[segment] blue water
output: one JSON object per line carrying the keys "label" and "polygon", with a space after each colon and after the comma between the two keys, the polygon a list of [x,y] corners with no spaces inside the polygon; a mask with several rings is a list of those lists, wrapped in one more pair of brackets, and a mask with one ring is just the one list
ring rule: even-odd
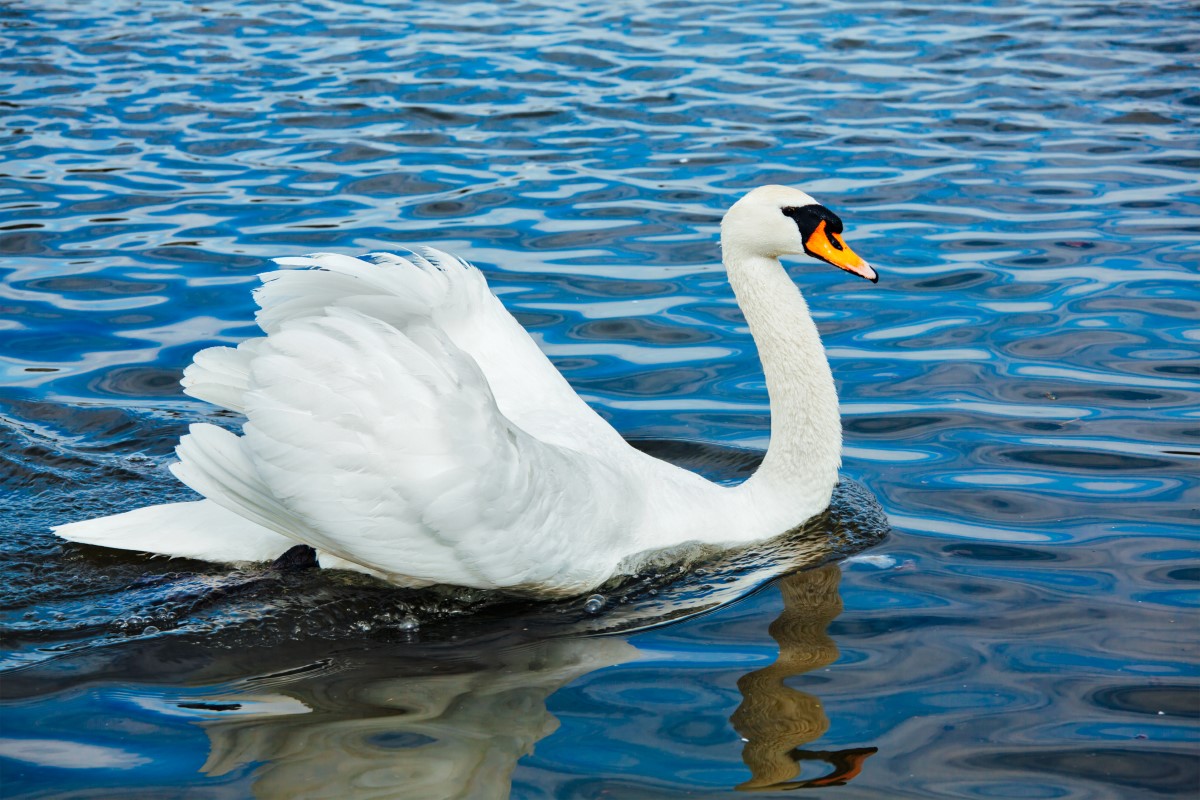
{"label": "blue water", "polygon": [[[1193,3],[1060,0],[955,5],[920,2],[373,3],[332,0],[305,3],[17,1],[0,8],[0,369],[0,622],[3,626],[0,786],[5,797],[722,798],[801,784],[834,798],[1126,798],[1192,796],[1197,787],[1200,416],[1200,20]],[[48,525],[189,496],[165,474],[174,441],[189,421],[238,422],[181,394],[176,380],[194,352],[253,333],[250,291],[271,257],[323,250],[356,253],[427,242],[472,260],[582,394],[632,440],[719,479],[744,477],[768,439],[767,398],[753,347],[720,269],[715,230],[722,213],[748,187],[773,182],[801,185],[841,215],[849,242],[880,269],[878,286],[798,259],[793,270],[818,319],[839,387],[846,434],[844,476],[877,498],[846,501],[804,546],[713,566],[707,575],[649,577],[599,616],[469,596],[418,598],[337,574],[243,570],[58,544]],[[579,634],[605,626],[636,631],[596,638]],[[780,569],[805,568],[751,593]]]}

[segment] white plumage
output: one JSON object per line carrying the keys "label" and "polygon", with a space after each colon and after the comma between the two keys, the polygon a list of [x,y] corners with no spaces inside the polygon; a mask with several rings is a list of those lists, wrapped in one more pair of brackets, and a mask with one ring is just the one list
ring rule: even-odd
{"label": "white plumage", "polygon": [[586,591],[620,571],[633,570],[657,550],[693,542],[729,546],[781,534],[827,506],[840,458],[840,424],[832,378],[807,307],[777,260],[780,254],[814,252],[791,208],[822,208],[801,191],[764,186],[739,201],[722,222],[722,241],[730,279],[762,355],[773,409],[771,449],[757,474],[739,487],[723,487],[635,450],[580,398],[488,288],[481,272],[452,256],[427,248],[406,258],[384,253],[361,259],[332,254],[278,260],[287,269],[266,274],[255,295],[263,334],[234,348],[217,347],[198,352],[182,381],[186,393],[247,416],[241,436],[209,424],[194,424],[177,448],[176,477],[207,499],[152,507],[55,528],[57,535],[73,541],[224,562],[269,560],[301,542],[317,549],[322,566],[358,569],[402,585],[452,584],[552,594]]}

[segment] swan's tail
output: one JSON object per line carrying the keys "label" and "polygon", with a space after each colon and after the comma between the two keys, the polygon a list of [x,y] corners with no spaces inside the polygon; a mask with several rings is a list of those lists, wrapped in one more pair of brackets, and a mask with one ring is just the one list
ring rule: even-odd
{"label": "swan's tail", "polygon": [[[274,561],[295,545],[294,541],[207,500],[143,507],[129,512],[52,527],[56,535],[68,541],[117,549],[231,564]],[[384,577],[381,573],[318,550],[317,559],[321,568],[351,570],[378,577]],[[406,587],[428,586],[428,582],[414,580],[392,581]]]}
{"label": "swan's tail", "polygon": [[53,527],[55,534],[66,540],[105,547],[227,563],[272,561],[295,544],[292,540],[246,519],[208,500],[143,507],[129,512]]}

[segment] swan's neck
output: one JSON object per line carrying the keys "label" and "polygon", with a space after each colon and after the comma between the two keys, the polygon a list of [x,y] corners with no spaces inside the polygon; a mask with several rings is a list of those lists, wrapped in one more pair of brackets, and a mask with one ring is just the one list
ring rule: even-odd
{"label": "swan's neck", "polygon": [[759,469],[743,486],[759,510],[773,509],[785,519],[790,515],[803,515],[784,524],[796,524],[827,507],[841,461],[841,424],[834,382],[821,340],[804,298],[776,258],[743,254],[733,250],[725,252],[725,265],[731,285],[760,354],[770,402],[771,426],[769,449]]}

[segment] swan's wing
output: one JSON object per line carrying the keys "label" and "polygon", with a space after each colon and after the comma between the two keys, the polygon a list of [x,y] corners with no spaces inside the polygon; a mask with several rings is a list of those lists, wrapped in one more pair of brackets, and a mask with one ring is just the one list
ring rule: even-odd
{"label": "swan's wing", "polygon": [[579,591],[608,576],[632,539],[638,487],[616,464],[532,436],[501,413],[484,376],[473,359],[430,322],[413,321],[403,329],[344,303],[322,313],[273,324],[247,360],[242,404],[247,417],[243,437],[201,424],[180,444],[176,475],[208,498],[264,526],[330,554],[390,576],[481,587]]}
{"label": "swan's wing", "polygon": [[[303,268],[276,271],[262,275],[263,285],[254,293],[260,308],[256,322],[270,336],[291,322],[324,314],[326,309],[352,309],[403,330],[413,325],[433,326],[478,365],[500,410],[511,420],[537,438],[589,452],[618,452],[626,446],[614,429],[582,401],[528,334],[488,289],[478,269],[448,254],[427,247],[406,257],[381,252],[361,259],[334,254],[320,254],[279,260],[280,265]],[[262,340],[260,336],[235,348],[215,347],[199,352],[183,378],[184,391],[191,395],[243,413],[249,366]]]}

